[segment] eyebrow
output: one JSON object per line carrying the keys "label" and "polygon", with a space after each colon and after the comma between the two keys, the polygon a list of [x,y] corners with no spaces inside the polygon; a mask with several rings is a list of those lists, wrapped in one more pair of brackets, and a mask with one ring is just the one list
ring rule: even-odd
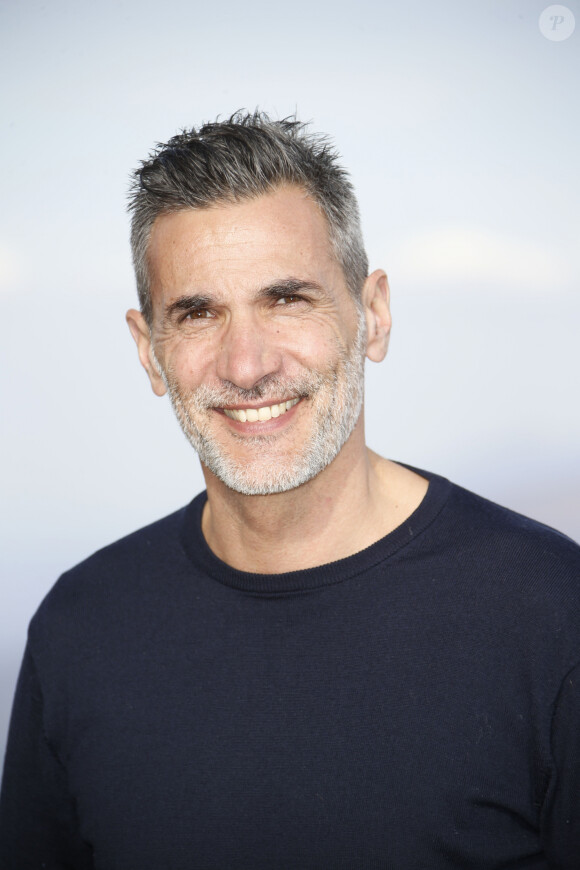
{"label": "eyebrow", "polygon": [[289,278],[281,281],[277,281],[260,289],[257,294],[257,298],[262,299],[278,299],[287,296],[297,294],[303,292],[309,292],[319,296],[325,293],[324,288],[316,282],[303,280],[294,278]]}
{"label": "eyebrow", "polygon": [[299,293],[310,293],[320,297],[325,294],[324,287],[314,281],[303,281],[299,278],[286,278],[282,281],[276,281],[272,284],[268,284],[257,292],[256,299],[281,299],[285,296],[293,296]]}
{"label": "eyebrow", "polygon": [[[295,294],[307,292],[320,296],[325,294],[324,288],[316,282],[303,280],[295,278],[289,278],[280,281],[276,281],[259,289],[255,295],[255,299],[278,299]],[[167,322],[181,312],[189,312],[200,311],[214,306],[217,301],[215,297],[205,294],[188,294],[180,297],[172,302],[165,311],[164,318]]]}
{"label": "eyebrow", "polygon": [[201,294],[183,295],[172,302],[166,309],[163,317],[167,321],[171,320],[175,314],[182,312],[191,312],[208,308],[216,301],[210,296]]}

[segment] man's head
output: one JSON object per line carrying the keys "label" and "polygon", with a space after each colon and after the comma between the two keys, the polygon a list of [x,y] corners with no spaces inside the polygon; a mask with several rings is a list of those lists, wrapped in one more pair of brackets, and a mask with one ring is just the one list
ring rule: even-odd
{"label": "man's head", "polygon": [[131,243],[141,310],[150,327],[153,315],[147,254],[152,227],[159,216],[177,211],[205,208],[218,204],[234,203],[257,197],[284,186],[301,187],[321,209],[327,221],[329,236],[337,259],[342,268],[349,291],[358,299],[368,272],[368,262],[364,248],[356,199],[346,171],[339,165],[337,156],[326,137],[308,132],[305,125],[292,118],[276,121],[257,111],[249,114],[237,113],[227,121],[211,123],[184,131],[158,147],[134,174],[129,206],[132,213]]}
{"label": "man's head", "polygon": [[[254,116],[238,124],[244,134],[239,142],[232,132],[236,124],[227,122],[228,139],[215,131],[216,124],[201,129],[215,132],[216,149],[197,133],[192,155],[186,145],[170,146],[170,160],[163,149],[141,171],[141,188],[133,196],[134,219],[133,238],[143,311],[129,311],[127,319],[155,394],[168,392],[185,434],[198,451],[205,469],[229,488],[246,495],[270,494],[295,488],[321,473],[350,444],[347,466],[364,443],[361,415],[365,354],[378,362],[386,351],[390,321],[386,275],[380,270],[368,276],[353,192],[326,145],[317,147],[324,170],[316,174],[296,142],[298,128],[284,121],[284,148],[297,150],[313,176],[293,170],[283,148],[263,162],[247,144],[267,126],[269,148],[278,125]],[[355,243],[347,247],[348,256],[339,257],[336,226],[354,228]],[[198,195],[195,179],[204,177],[204,198]],[[323,188],[333,217],[320,205]],[[339,214],[342,200],[349,216]]]}

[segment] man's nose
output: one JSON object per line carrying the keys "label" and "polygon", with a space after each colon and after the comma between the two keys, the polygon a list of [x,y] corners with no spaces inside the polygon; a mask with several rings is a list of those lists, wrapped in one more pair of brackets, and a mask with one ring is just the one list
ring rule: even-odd
{"label": "man's nose", "polygon": [[237,317],[233,316],[220,337],[221,341],[217,361],[217,374],[220,379],[227,381],[243,389],[251,389],[266,376],[278,372],[280,368],[282,354],[274,332],[261,322],[259,317]]}

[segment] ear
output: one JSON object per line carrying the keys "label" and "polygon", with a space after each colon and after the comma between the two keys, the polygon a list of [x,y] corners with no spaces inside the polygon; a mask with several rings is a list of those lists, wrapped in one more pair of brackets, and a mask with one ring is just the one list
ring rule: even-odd
{"label": "ear", "polygon": [[129,328],[137,346],[139,358],[142,365],[146,371],[150,380],[153,391],[158,396],[163,396],[166,392],[166,387],[159,368],[154,356],[150,329],[141,312],[131,308],[126,314],[126,318]]}
{"label": "ear", "polygon": [[367,328],[367,344],[366,355],[371,361],[378,362],[382,361],[386,355],[387,351],[392,321],[390,311],[390,292],[386,273],[382,270],[376,270],[368,276],[363,287],[362,299],[366,314]]}

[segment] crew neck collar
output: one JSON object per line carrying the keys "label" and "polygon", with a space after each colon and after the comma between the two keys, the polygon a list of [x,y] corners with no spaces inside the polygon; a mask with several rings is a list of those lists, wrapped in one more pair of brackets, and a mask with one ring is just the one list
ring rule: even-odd
{"label": "crew neck collar", "polygon": [[400,525],[387,535],[368,547],[350,556],[312,568],[277,574],[265,574],[242,571],[231,567],[217,557],[209,547],[201,531],[201,521],[203,508],[207,500],[207,491],[202,492],[186,507],[181,531],[182,545],[193,564],[219,583],[244,592],[268,596],[307,591],[341,582],[369,569],[387,559],[416,540],[435,519],[446,503],[451,487],[450,482],[443,477],[406,465],[411,470],[428,480],[429,484],[426,494],[416,510]]}

